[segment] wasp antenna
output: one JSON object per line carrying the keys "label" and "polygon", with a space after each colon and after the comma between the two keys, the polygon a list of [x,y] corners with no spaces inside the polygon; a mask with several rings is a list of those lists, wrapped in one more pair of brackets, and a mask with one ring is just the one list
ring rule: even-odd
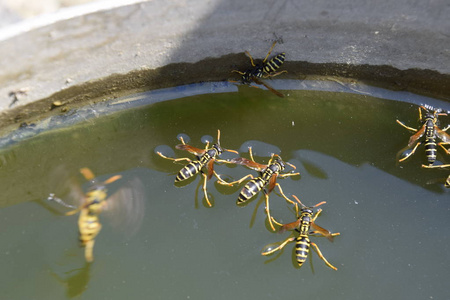
{"label": "wasp antenna", "polygon": [[305,207],[305,205],[300,201],[296,195],[292,195],[299,204],[303,207]]}
{"label": "wasp antenna", "polygon": [[315,205],[313,206],[316,207],[317,207],[326,203],[326,201],[323,201],[319,203]]}
{"label": "wasp antenna", "polygon": [[217,142],[220,146],[220,129],[218,129]]}
{"label": "wasp antenna", "polygon": [[292,164],[288,162],[285,162],[286,164],[290,166],[295,170],[296,168],[297,167]]}
{"label": "wasp antenna", "polygon": [[122,176],[120,175],[116,175],[112,177],[111,177],[103,182],[105,183],[103,184],[109,184],[122,178]]}
{"label": "wasp antenna", "polygon": [[237,154],[239,154],[239,152],[235,150],[227,149],[223,149],[226,151],[231,152]]}
{"label": "wasp antenna", "polygon": [[95,176],[92,171],[88,168],[81,168],[80,171],[80,173],[84,176],[86,180],[90,181],[94,179],[95,177]]}

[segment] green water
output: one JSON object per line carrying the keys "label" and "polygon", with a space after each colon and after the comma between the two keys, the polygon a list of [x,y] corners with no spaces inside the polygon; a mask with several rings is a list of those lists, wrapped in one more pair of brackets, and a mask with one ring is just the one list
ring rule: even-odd
{"label": "green water", "polygon": [[[0,281],[1,299],[294,299],[446,299],[449,294],[450,239],[448,234],[450,207],[449,191],[438,181],[449,175],[446,170],[424,170],[419,166],[426,161],[423,146],[404,163],[396,164],[396,153],[406,145],[411,133],[395,123],[396,118],[415,128],[419,128],[417,106],[408,103],[374,98],[366,95],[317,91],[289,91],[289,96],[282,99],[260,89],[243,88],[239,92],[192,96],[153,104],[91,119],[74,126],[44,133],[4,149],[0,153],[0,188],[2,192],[0,203]],[[332,244],[324,238],[313,238],[324,255],[338,270],[332,271],[312,252],[314,274],[308,260],[300,270],[293,260],[293,244],[288,245],[279,255],[264,257],[259,253],[266,244],[284,240],[288,235],[268,231],[261,195],[243,208],[235,205],[239,189],[219,186],[212,179],[207,185],[214,204],[212,208],[206,207],[200,190],[196,198],[199,177],[180,187],[174,185],[175,176],[182,166],[160,158],[154,152],[156,147],[178,157],[190,155],[178,150],[171,151],[179,142],[176,137],[181,133],[188,135],[192,146],[203,148],[201,138],[207,135],[216,138],[217,129],[221,130],[222,147],[239,150],[245,156],[247,147],[253,144],[257,162],[266,163],[271,151],[279,150],[283,159],[297,166],[302,178],[278,180],[287,196],[295,194],[308,206],[327,200],[317,223],[328,230],[341,233]],[[85,263],[83,250],[77,246],[77,216],[61,216],[49,207],[45,199],[55,188],[52,170],[62,165],[70,173],[76,175],[81,167],[89,167],[103,179],[118,173],[123,175],[122,183],[131,178],[140,178],[145,188],[145,216],[139,231],[133,237],[119,233],[101,216],[104,227],[97,238],[94,250],[95,261],[90,265]],[[271,214],[285,223],[295,221],[295,215],[278,193],[272,193]],[[255,172],[242,167],[217,166],[215,170],[229,178],[237,178]],[[439,150],[438,160],[449,164],[449,157]],[[442,124],[449,124],[450,117],[441,117]],[[113,189],[120,188],[121,182],[111,184]]]}

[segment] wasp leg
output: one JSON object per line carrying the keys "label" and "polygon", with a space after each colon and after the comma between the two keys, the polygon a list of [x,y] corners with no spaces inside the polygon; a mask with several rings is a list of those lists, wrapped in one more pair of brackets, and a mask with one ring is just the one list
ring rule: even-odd
{"label": "wasp leg", "polygon": [[168,157],[164,155],[160,152],[158,150],[157,154],[163,158],[170,160],[173,160],[175,162],[182,161],[186,161],[191,162],[192,160],[188,158],[174,158]]}
{"label": "wasp leg", "polygon": [[202,189],[203,190],[206,201],[209,207],[212,207],[212,205],[207,194],[207,190],[206,186],[207,182],[207,175],[203,173],[202,174],[202,175],[204,179]]}
{"label": "wasp leg", "polygon": [[223,185],[229,185],[229,183],[222,179],[221,176],[214,171],[213,172],[214,176],[218,179],[218,183],[222,184]]}
{"label": "wasp leg", "polygon": [[248,178],[252,179],[254,178],[252,174],[249,174],[236,181],[231,182],[227,182],[222,180],[223,181],[218,181],[219,184],[231,186],[235,184],[239,184],[241,183]]}
{"label": "wasp leg", "polygon": [[269,197],[268,193],[265,193],[265,203],[266,207],[265,208],[269,223],[270,226],[273,231],[275,231],[275,228],[272,222],[272,220],[275,218],[271,217],[270,212],[269,201]]}
{"label": "wasp leg", "polygon": [[443,165],[422,165],[423,168],[443,168],[450,167],[450,164],[447,164]]}
{"label": "wasp leg", "polygon": [[278,188],[281,194],[286,201],[294,205],[296,205],[296,203],[290,199],[284,194],[282,189],[279,183],[276,183],[276,185]]}
{"label": "wasp leg", "polygon": [[[237,70],[232,70],[231,72],[237,73],[241,75],[244,75],[245,73],[246,72],[242,72]],[[234,81],[229,81],[232,82]]]}
{"label": "wasp leg", "polygon": [[444,147],[444,145],[450,145],[450,142],[441,142],[437,144],[439,145],[439,146],[443,148],[446,153],[450,155],[450,150]]}
{"label": "wasp leg", "polygon": [[400,121],[398,120],[396,120],[396,122],[405,128],[411,131],[416,132],[417,132],[417,129],[407,126]]}
{"label": "wasp leg", "polygon": [[287,70],[285,70],[277,72],[264,75],[263,78],[265,78],[265,79],[270,77],[274,77],[279,75],[283,73],[287,73]]}
{"label": "wasp leg", "polygon": [[[261,253],[263,256],[269,255],[277,251],[282,249],[283,248],[289,243],[294,241],[295,239],[295,237],[289,237],[281,243],[278,247],[271,249],[270,249],[270,245],[272,245],[273,244],[266,245]],[[268,248],[269,248],[267,251],[264,250]]]}
{"label": "wasp leg", "polygon": [[263,61],[263,63],[266,62],[273,49],[276,44],[276,40],[272,45],[269,51]]}
{"label": "wasp leg", "polygon": [[251,64],[254,68],[256,65],[255,65],[252,57],[250,53],[248,52],[250,51],[246,51],[245,54],[250,58]]}
{"label": "wasp leg", "polygon": [[[421,143],[422,142],[418,142],[410,153],[408,153],[404,158],[397,160],[400,162],[402,162],[408,158],[415,153],[416,150]],[[398,157],[401,151],[402,153],[403,151],[410,148],[409,146],[405,148],[401,149],[397,155]]]}
{"label": "wasp leg", "polygon": [[252,147],[248,147],[249,151],[249,154],[252,161],[255,162],[252,151]]}
{"label": "wasp leg", "polygon": [[291,173],[279,174],[278,177],[283,178],[287,177],[300,175],[300,173],[298,172],[294,173]]}
{"label": "wasp leg", "polygon": [[337,270],[337,268],[330,264],[327,260],[322,254],[319,248],[315,243],[311,242],[311,245],[315,247],[314,248],[319,257],[325,262],[327,266],[328,266],[334,270]]}

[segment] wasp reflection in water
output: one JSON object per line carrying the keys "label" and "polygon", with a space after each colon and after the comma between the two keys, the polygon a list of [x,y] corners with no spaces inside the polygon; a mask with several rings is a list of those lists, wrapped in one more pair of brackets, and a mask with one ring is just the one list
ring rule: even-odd
{"label": "wasp reflection in water", "polygon": [[[115,175],[102,182],[98,182],[91,170],[83,167],[80,171],[84,178],[90,182],[90,186],[85,194],[80,187],[74,180],[69,180],[63,183],[62,188],[68,189],[68,200],[63,200],[56,197],[55,194],[50,194],[49,200],[54,201],[68,207],[77,207],[74,209],[63,214],[67,216],[73,215],[79,212],[78,226],[79,230],[79,238],[81,246],[85,248],[85,258],[87,262],[93,262],[93,250],[95,239],[102,227],[99,216],[103,212],[109,218],[112,225],[117,229],[122,229],[132,234],[138,229],[143,218],[144,212],[144,199],[143,186],[140,180],[136,178],[130,180],[109,197],[108,191],[106,186],[122,178],[122,175]],[[69,201],[77,205],[68,204]],[[58,174],[53,175],[58,177]]]}

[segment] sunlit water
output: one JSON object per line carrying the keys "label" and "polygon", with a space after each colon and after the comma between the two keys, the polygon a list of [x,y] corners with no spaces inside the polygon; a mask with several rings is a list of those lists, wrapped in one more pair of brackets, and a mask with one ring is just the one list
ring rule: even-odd
{"label": "sunlit water", "polygon": [[[237,92],[234,86],[218,83],[185,87],[137,95],[100,107],[90,107],[67,115],[4,138],[0,169],[2,197],[0,201],[0,287],[3,299],[291,299],[444,299],[450,294],[448,289],[450,240],[448,235],[450,207],[449,190],[442,187],[449,170],[424,170],[420,165],[426,162],[423,146],[405,162],[396,164],[396,153],[407,144],[411,133],[395,123],[396,118],[413,128],[419,128],[417,104],[428,104],[450,111],[448,104],[406,93],[394,93],[367,87],[316,90],[302,86],[303,90],[282,91],[288,96],[279,98],[265,90],[243,87]],[[267,163],[270,153],[275,152],[297,167],[302,177],[278,180],[287,196],[296,195],[308,206],[327,200],[317,224],[333,232],[341,232],[332,244],[325,238],[312,237],[324,255],[338,270],[330,270],[311,249],[312,265],[308,260],[299,270],[293,258],[293,244],[289,244],[279,253],[266,257],[259,254],[265,245],[286,239],[290,233],[272,233],[268,227],[261,194],[243,208],[235,205],[240,188],[219,187],[213,178],[207,185],[214,207],[207,207],[199,185],[200,175],[184,184],[174,186],[175,174],[184,166],[163,159],[154,153],[156,148],[169,156],[194,158],[188,153],[174,149],[180,132],[188,136],[190,145],[203,148],[202,140],[216,138],[217,129],[221,129],[221,146],[239,151],[248,158],[247,146],[253,146],[256,162]],[[77,216],[60,216],[45,199],[55,191],[53,172],[59,165],[77,177],[80,167],[89,167],[103,180],[114,174],[123,174],[123,179],[110,185],[113,190],[131,178],[140,178],[145,187],[145,216],[139,231],[132,237],[111,228],[106,216],[101,216],[103,228],[96,240],[93,264],[85,264],[83,249],[78,247]],[[272,215],[285,223],[295,221],[295,214],[276,191],[270,197]],[[215,166],[218,173],[229,179],[257,173],[242,166],[232,167]],[[438,157],[439,162],[449,163],[450,158],[440,149]],[[441,125],[450,124],[450,117],[441,116]],[[73,120],[73,127],[61,127],[65,121]],[[60,129],[44,131],[51,124]],[[118,110],[112,114],[104,114],[109,108]],[[368,97],[368,92],[384,98]],[[339,88],[341,83],[329,83]],[[204,94],[205,89],[214,93]]]}

